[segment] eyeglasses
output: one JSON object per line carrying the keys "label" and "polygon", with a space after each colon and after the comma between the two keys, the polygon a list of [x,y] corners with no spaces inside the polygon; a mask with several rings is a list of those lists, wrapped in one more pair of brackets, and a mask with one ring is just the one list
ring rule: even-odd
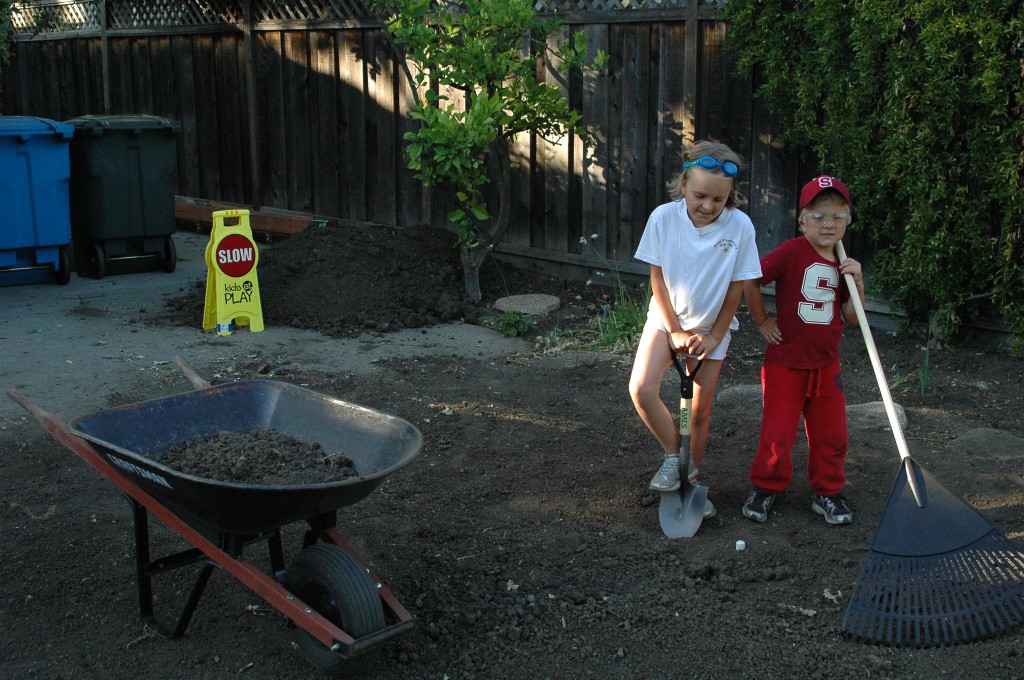
{"label": "eyeglasses", "polygon": [[828,216],[821,213],[810,213],[806,215],[813,223],[823,225],[830,222],[835,226],[846,226],[850,220],[850,213],[837,213],[831,216]]}
{"label": "eyeglasses", "polygon": [[706,155],[692,161],[685,162],[683,166],[684,170],[696,165],[707,170],[712,170],[716,168],[720,168],[724,174],[731,177],[736,175],[738,171],[738,167],[736,163],[729,161],[719,161],[711,156]]}

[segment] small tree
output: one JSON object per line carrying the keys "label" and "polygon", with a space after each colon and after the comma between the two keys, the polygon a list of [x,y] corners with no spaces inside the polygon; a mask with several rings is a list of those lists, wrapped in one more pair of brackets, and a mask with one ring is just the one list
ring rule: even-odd
{"label": "small tree", "polygon": [[[580,32],[552,47],[549,41],[560,25],[555,21],[540,21],[527,0],[373,0],[374,8],[386,15],[385,24],[415,90],[415,107],[410,116],[421,124],[418,129],[405,135],[410,168],[425,185],[438,187],[455,207],[447,217],[458,226],[466,295],[473,300],[482,299],[478,272],[492,248],[501,242],[509,226],[511,214],[511,144],[520,133],[535,133],[550,141],[571,133],[583,134],[579,114],[571,108],[555,86],[538,79],[538,56],[555,52],[563,72],[586,65],[586,36]],[[493,186],[495,216],[488,207],[487,186]],[[599,52],[592,62],[603,66],[606,56]],[[458,92],[459,101],[453,101],[445,92]]]}

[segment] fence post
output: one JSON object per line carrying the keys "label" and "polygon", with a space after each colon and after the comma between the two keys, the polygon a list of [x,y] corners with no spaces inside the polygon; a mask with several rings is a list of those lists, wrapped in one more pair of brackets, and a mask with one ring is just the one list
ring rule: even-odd
{"label": "fence post", "polygon": [[101,53],[102,86],[103,94],[103,112],[105,116],[111,114],[110,94],[109,71],[108,17],[106,2],[99,2],[100,21]]}
{"label": "fence post", "polygon": [[251,189],[250,202],[254,212],[260,211],[262,194],[260,174],[260,149],[257,131],[256,106],[256,81],[254,73],[254,54],[252,34],[253,21],[252,0],[245,0],[243,11],[243,34],[245,50],[245,74],[247,95],[248,121],[248,136],[250,155]]}
{"label": "fence post", "polygon": [[688,0],[686,8],[683,83],[683,112],[682,129],[684,146],[696,141],[697,97],[699,70],[700,41],[699,0]]}

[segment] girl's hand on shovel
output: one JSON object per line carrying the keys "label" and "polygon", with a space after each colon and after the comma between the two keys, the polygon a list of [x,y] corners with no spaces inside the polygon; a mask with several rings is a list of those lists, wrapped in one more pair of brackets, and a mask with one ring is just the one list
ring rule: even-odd
{"label": "girl's hand on shovel", "polygon": [[709,331],[708,332],[692,334],[686,341],[686,349],[688,354],[697,356],[698,358],[703,359],[711,352],[719,346],[720,340]]}
{"label": "girl's hand on shovel", "polygon": [[670,333],[669,338],[669,343],[673,352],[677,354],[687,352],[688,344],[692,336],[688,331],[681,330]]}

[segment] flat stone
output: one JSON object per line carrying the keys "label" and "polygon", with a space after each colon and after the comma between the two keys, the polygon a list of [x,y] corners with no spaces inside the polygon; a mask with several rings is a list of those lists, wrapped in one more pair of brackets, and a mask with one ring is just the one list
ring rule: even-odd
{"label": "flat stone", "polygon": [[554,296],[542,294],[525,294],[504,297],[495,301],[494,307],[501,312],[513,311],[528,314],[544,314],[558,310],[560,306],[560,299]]}
{"label": "flat stone", "polygon": [[[848,426],[851,431],[864,429],[873,430],[891,430],[891,425],[884,402],[879,401],[847,406]],[[893,403],[897,421],[902,429],[906,429],[908,422],[906,413],[901,404]]]}
{"label": "flat stone", "polygon": [[1008,432],[992,428],[977,428],[969,431],[946,444],[947,448],[953,449],[959,452],[967,452],[977,456],[991,458],[1006,461],[1018,460],[1024,457],[1024,440]]}

